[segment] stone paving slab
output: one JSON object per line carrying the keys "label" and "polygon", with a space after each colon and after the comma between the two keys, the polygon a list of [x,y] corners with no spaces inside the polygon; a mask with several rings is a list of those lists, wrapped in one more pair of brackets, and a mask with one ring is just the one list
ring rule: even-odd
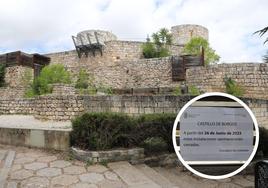
{"label": "stone paving slab", "polygon": [[[181,171],[181,168],[164,168],[160,167],[156,168],[151,168],[145,165],[139,166],[135,166],[131,165],[127,162],[122,162],[110,163],[106,166],[98,164],[89,166],[82,162],[74,160],[65,160],[68,158],[63,153],[20,147],[8,146],[0,145],[0,153],[4,153],[4,156],[0,166],[0,188],[57,188],[61,187],[72,188],[151,188],[170,187],[171,183],[173,188],[182,188],[186,187],[192,188],[196,187],[200,188],[205,187],[221,187],[225,188],[232,187],[236,188],[247,187],[253,187],[254,183],[254,177],[250,175],[239,175],[223,180],[207,180],[193,175],[187,171]],[[166,181],[160,182],[161,178]],[[140,170],[141,168],[146,170],[144,171]]]}
{"label": "stone paving slab", "polygon": [[0,188],[4,188],[4,185],[8,182],[6,181],[10,170],[14,159],[15,157],[15,151],[10,150],[7,152],[6,150],[2,150],[4,151],[0,152],[5,154],[3,158],[2,159],[2,160],[5,159],[3,163],[3,165],[0,169]]}
{"label": "stone paving slab", "polygon": [[156,188],[160,188],[160,185],[158,185],[139,171],[134,167],[127,162],[116,162],[108,164],[108,165],[117,175],[121,177],[124,182],[130,187],[144,187],[144,188],[148,187]]}

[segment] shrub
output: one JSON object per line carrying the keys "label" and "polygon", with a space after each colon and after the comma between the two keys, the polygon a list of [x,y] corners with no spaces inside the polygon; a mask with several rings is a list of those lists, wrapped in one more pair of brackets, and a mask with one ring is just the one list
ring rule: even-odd
{"label": "shrub", "polygon": [[29,98],[31,98],[35,96],[34,92],[32,88],[33,77],[33,73],[31,69],[27,69],[24,73],[22,77],[22,83],[26,89],[25,94],[24,92],[24,97]]}
{"label": "shrub", "polygon": [[4,64],[0,64],[0,87],[3,87],[5,84],[5,70],[6,66]]}
{"label": "shrub", "polygon": [[199,89],[195,86],[191,85],[190,87],[189,85],[189,93],[190,95],[195,96],[200,95],[200,93]]}
{"label": "shrub", "polygon": [[98,88],[97,91],[104,93],[108,95],[113,95],[114,93],[112,88],[110,87],[109,87],[102,86]]}
{"label": "shrub", "polygon": [[185,46],[183,50],[183,52],[188,54],[195,55],[201,55],[201,52],[200,47],[203,47],[204,49],[204,55],[205,63],[206,65],[218,62],[220,58],[220,56],[216,54],[215,50],[214,50],[210,47],[209,42],[205,39],[201,37],[193,37]]}
{"label": "shrub", "polygon": [[94,77],[90,74],[87,73],[86,70],[82,69],[80,69],[76,83],[75,88],[82,89],[96,90],[96,86],[94,84]]}
{"label": "shrub", "polygon": [[80,69],[78,76],[78,78],[75,85],[75,88],[87,89],[89,85],[89,76],[87,72],[83,69]]}
{"label": "shrub", "polygon": [[177,114],[147,114],[137,117],[130,117],[125,114],[117,113],[85,113],[72,121],[73,126],[73,130],[71,134],[71,144],[74,146],[79,147],[83,149],[94,150],[102,150],[115,148],[126,147],[138,146],[145,147],[146,153],[151,153],[155,151],[161,151],[165,152],[168,151],[173,152],[172,133],[173,124],[175,120]]}
{"label": "shrub", "polygon": [[154,44],[152,42],[148,41],[142,45],[142,50],[144,58],[152,58],[157,57],[156,53],[156,49]]}
{"label": "shrub", "polygon": [[82,95],[95,95],[97,93],[97,89],[95,88],[89,88],[85,89],[81,88],[79,90],[79,94]]}
{"label": "shrub", "polygon": [[124,114],[118,113],[86,113],[72,121],[73,126],[73,130],[71,134],[71,141],[72,145],[77,146],[83,149],[96,150],[102,150],[120,147],[127,147],[131,146],[131,133],[134,128],[134,124],[132,119],[128,116]]}
{"label": "shrub", "polygon": [[69,72],[66,71],[63,65],[59,64],[52,64],[54,65],[49,65],[43,68],[39,76],[39,77],[36,78],[31,85],[32,91],[30,92],[29,90],[28,92],[35,95],[40,95],[50,93],[52,92],[52,88],[51,84],[58,83],[66,83],[66,84],[71,82],[70,76]]}
{"label": "shrub", "polygon": [[170,56],[170,53],[168,49],[164,47],[161,47],[157,55],[159,57],[165,57]]}
{"label": "shrub", "polygon": [[143,143],[142,145],[145,151],[145,154],[149,154],[160,153],[168,150],[168,145],[165,140],[161,137],[150,137],[152,138],[147,138]]}
{"label": "shrub", "polygon": [[239,96],[243,96],[244,92],[244,89],[240,86],[238,85],[236,81],[231,78],[229,78],[225,77],[224,80],[226,88],[226,93],[239,97]]}
{"label": "shrub", "polygon": [[172,140],[171,134],[172,136],[172,130],[174,122],[176,118],[176,114],[146,114],[138,117],[137,118],[136,123],[137,121],[137,125],[134,134],[133,132],[135,139],[135,143],[142,146],[145,140],[150,138],[153,137],[159,137],[163,139],[167,144],[167,150],[171,152],[174,152]]}

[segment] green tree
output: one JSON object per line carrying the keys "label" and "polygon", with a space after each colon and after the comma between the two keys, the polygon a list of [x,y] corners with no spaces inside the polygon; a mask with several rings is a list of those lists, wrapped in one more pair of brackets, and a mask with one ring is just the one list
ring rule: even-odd
{"label": "green tree", "polygon": [[[261,38],[266,32],[267,34],[268,31],[268,26],[264,28],[253,33],[255,34],[259,34]],[[268,50],[265,55],[264,54],[263,59],[264,63],[268,63]],[[267,41],[268,43],[268,37],[267,37],[264,42],[264,45]]]}
{"label": "green tree", "polygon": [[168,29],[164,28],[162,28],[157,32],[152,34],[152,38],[151,36],[153,42],[150,41],[152,40],[148,37],[147,36],[147,41],[142,47],[143,54],[145,58],[150,58],[165,57],[170,55],[169,51],[167,47],[167,46],[172,44],[172,36]]}
{"label": "green tree", "polygon": [[[259,34],[261,38],[266,32],[267,34],[268,31],[268,26],[264,28],[253,33],[255,34]],[[268,43],[268,37],[267,37],[264,42],[264,45],[267,41]]]}
{"label": "green tree", "polygon": [[214,50],[210,47],[209,42],[205,39],[201,37],[193,37],[185,46],[183,50],[183,52],[188,54],[195,55],[201,55],[201,47],[205,48],[204,49],[204,55],[205,63],[206,65],[218,62],[220,58],[220,56],[216,54],[215,50]]}
{"label": "green tree", "polygon": [[153,58],[157,56],[156,53],[156,49],[155,44],[150,41],[150,38],[147,38],[146,44],[145,42],[142,46],[142,49],[144,58]]}
{"label": "green tree", "polygon": [[172,43],[172,35],[169,31],[169,30],[165,28],[161,28],[158,32],[152,34],[152,38],[154,43],[158,46],[160,47],[162,46],[171,45]]}
{"label": "green tree", "polygon": [[36,78],[33,82],[32,88],[35,95],[40,95],[53,92],[52,91],[51,84],[58,83],[71,83],[70,75],[68,71],[66,71],[63,65],[59,64],[52,64],[54,65],[49,65],[43,68],[38,78]]}

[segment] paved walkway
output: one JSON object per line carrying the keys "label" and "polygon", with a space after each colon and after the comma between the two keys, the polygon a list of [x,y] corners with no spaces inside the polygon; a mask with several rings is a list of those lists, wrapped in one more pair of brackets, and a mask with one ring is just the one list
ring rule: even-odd
{"label": "paved walkway", "polygon": [[74,160],[68,159],[65,154],[21,147],[13,147],[0,145],[0,188],[55,188],[65,187],[70,188],[126,188],[124,187],[132,188],[159,188],[163,187],[172,188],[178,187],[183,188],[200,187],[253,187],[254,176],[244,176],[238,175],[228,179],[218,181],[201,179],[188,172],[182,172],[182,169],[178,168],[151,168],[144,164],[133,166],[126,162],[109,163],[106,166],[102,165],[93,165],[87,164]]}
{"label": "paved walkway", "polygon": [[33,129],[43,129],[48,130],[50,129],[55,130],[60,129],[58,130],[66,129],[68,129],[67,130],[72,128],[71,123],[71,121],[58,122],[54,121],[42,121],[34,118],[34,116],[28,115],[0,115],[0,127],[3,128],[14,128]]}

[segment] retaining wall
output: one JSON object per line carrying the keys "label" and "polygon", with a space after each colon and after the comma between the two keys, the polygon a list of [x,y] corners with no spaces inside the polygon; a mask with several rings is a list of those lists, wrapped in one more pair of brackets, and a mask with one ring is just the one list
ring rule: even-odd
{"label": "retaining wall", "polygon": [[187,70],[186,75],[186,83],[189,85],[194,85],[201,89],[202,91],[207,92],[216,91],[225,92],[225,87],[224,80],[225,76],[230,77],[238,83],[245,90],[244,96],[251,98],[268,99],[268,64],[260,63],[239,63],[235,64],[226,64],[212,65],[205,67],[194,67]]}
{"label": "retaining wall", "polygon": [[[35,99],[23,99],[11,100],[13,99],[0,100],[0,114],[33,114],[36,118],[44,120],[51,120],[60,121],[69,120],[85,112],[120,112],[135,116],[142,114],[157,113],[177,113],[182,107],[185,104],[193,97],[189,96],[172,96],[168,95],[150,96],[74,96],[76,95],[68,96],[42,96]],[[241,98],[251,109],[255,115],[260,126],[268,128],[268,100],[261,99]]]}

